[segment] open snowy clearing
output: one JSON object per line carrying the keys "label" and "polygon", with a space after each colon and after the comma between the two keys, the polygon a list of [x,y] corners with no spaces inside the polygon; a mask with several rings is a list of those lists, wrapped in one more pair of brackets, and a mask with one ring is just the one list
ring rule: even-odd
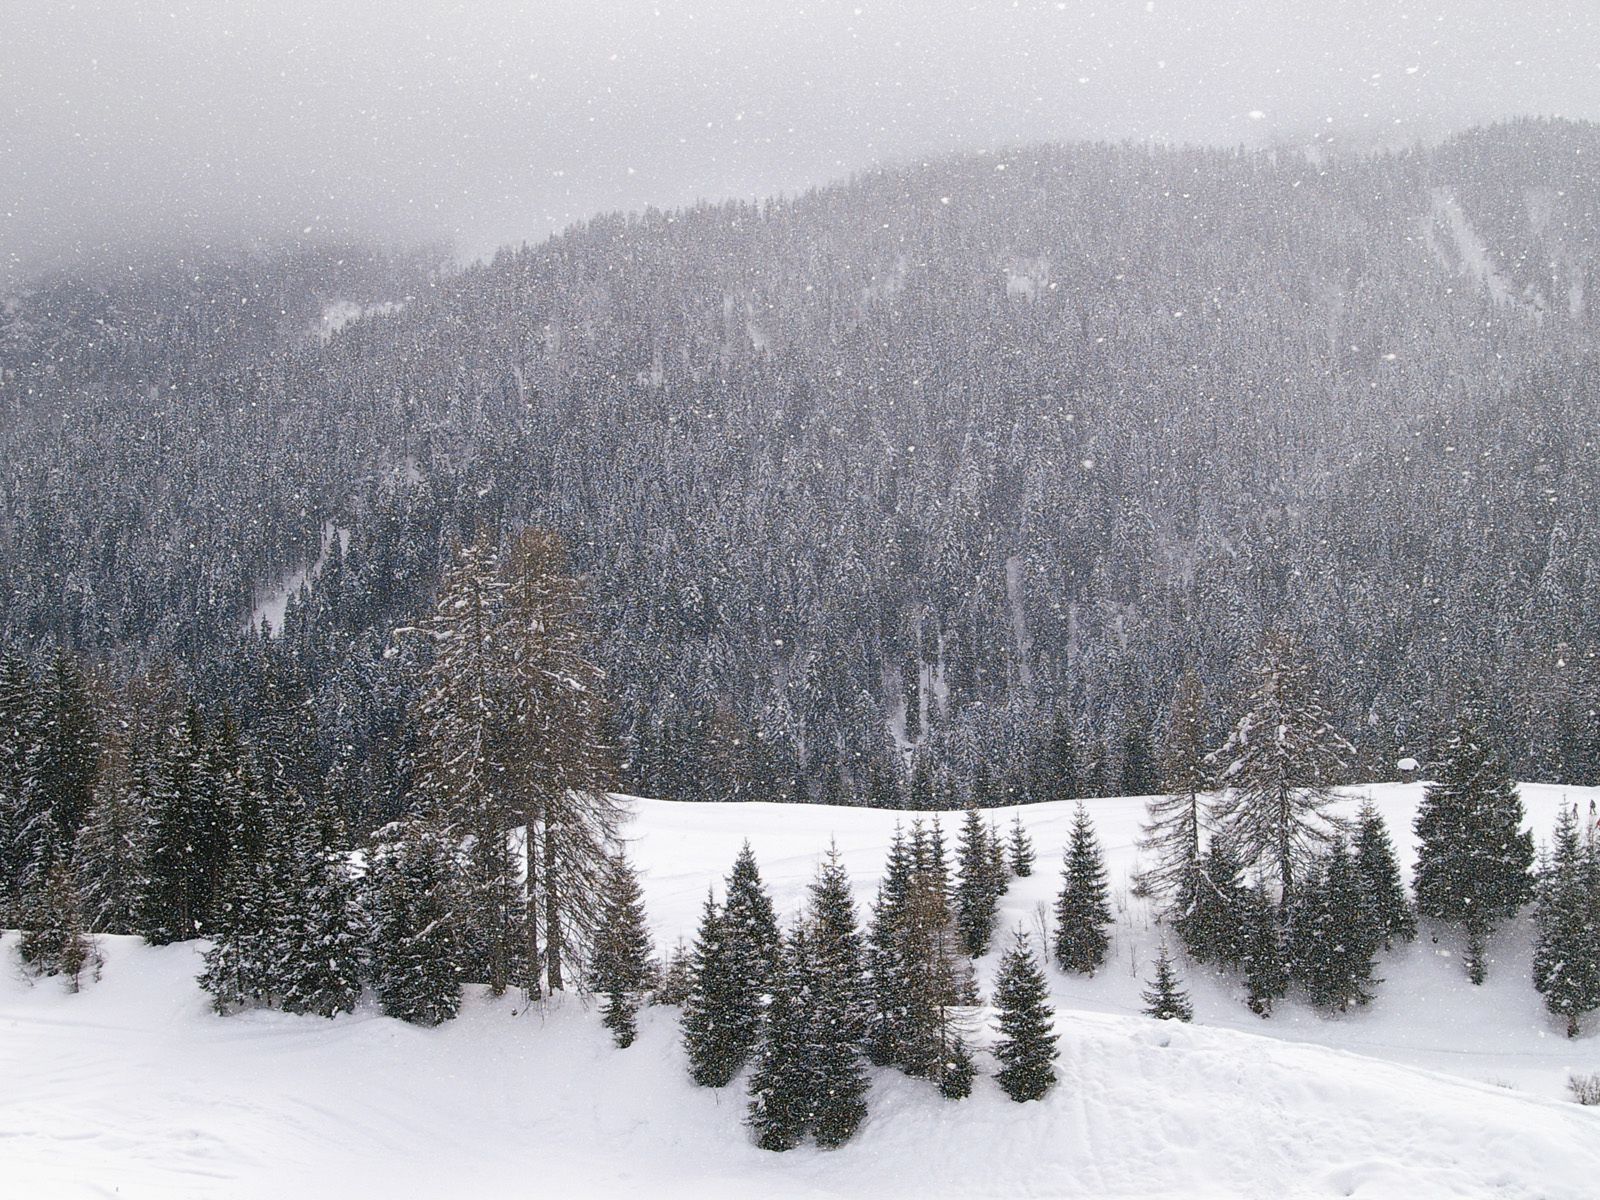
{"label": "open snowy clearing", "polygon": [[[1162,932],[1126,891],[1142,801],[1109,798],[1087,802],[1105,846],[1118,908],[1111,962],[1093,980],[1050,973],[1061,1037],[1060,1084],[1043,1103],[1014,1105],[985,1077],[968,1102],[943,1102],[928,1084],[877,1071],[866,1126],[844,1150],[770,1154],[752,1147],[742,1129],[743,1090],[705,1091],[687,1083],[672,1009],[647,1010],[636,1047],[616,1052],[594,1014],[574,998],[526,1013],[514,999],[470,998],[459,1021],[427,1031],[381,1017],[372,1006],[332,1022],[263,1012],[218,1019],[193,981],[200,961],[193,945],[151,949],[132,939],[104,939],[105,975],[78,997],[21,975],[8,937],[0,994],[0,1196],[496,1196],[537,1192],[579,1196],[1504,1197],[1593,1197],[1600,1174],[1600,1113],[1565,1099],[1567,1072],[1600,1070],[1600,1035],[1565,1040],[1529,984],[1525,929],[1497,938],[1486,986],[1467,984],[1452,939],[1423,937],[1381,961],[1382,984],[1370,1009],[1331,1019],[1289,1002],[1268,1022],[1251,1015],[1228,982],[1189,975],[1197,1025],[1158,1023],[1138,1015],[1140,991]],[[631,833],[659,946],[692,935],[708,882],[719,882],[748,836],[781,913],[793,912],[829,839],[837,839],[864,914],[900,813],[778,805],[687,805],[641,800]],[[1003,904],[1001,946],[1053,896],[1072,805],[1023,808],[1039,856],[1034,877],[1013,882]],[[1371,788],[1406,863],[1417,784]],[[1535,833],[1546,836],[1563,795],[1586,806],[1600,792],[1528,786],[1522,790]],[[998,957],[979,964],[985,990]],[[952,847],[959,816],[943,820]],[[1004,830],[1013,810],[993,814]]]}

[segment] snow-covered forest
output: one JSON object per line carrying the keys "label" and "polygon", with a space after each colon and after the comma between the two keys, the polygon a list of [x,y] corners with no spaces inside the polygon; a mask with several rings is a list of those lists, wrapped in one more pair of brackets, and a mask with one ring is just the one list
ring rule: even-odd
{"label": "snow-covered forest", "polygon": [[125,270],[55,266],[0,293],[0,1025],[0,1194],[263,1195],[273,1159],[299,1194],[506,1192],[526,1142],[555,1188],[583,1195],[1590,1195],[1600,999],[1600,125],[1523,118],[1388,152],[1077,143],[951,154],[874,169],[788,197],[603,216],[466,266],[443,250],[332,243],[152,251]]}

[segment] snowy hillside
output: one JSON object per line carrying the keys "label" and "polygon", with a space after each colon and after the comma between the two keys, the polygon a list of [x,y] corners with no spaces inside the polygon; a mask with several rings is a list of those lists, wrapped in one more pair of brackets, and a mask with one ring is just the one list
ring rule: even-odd
{"label": "snowy hillside", "polygon": [[[1600,1036],[1564,1039],[1529,984],[1525,929],[1498,938],[1485,987],[1467,984],[1451,940],[1422,938],[1381,961],[1382,984],[1370,1009],[1331,1019],[1286,1003],[1269,1022],[1254,1017],[1224,983],[1188,974],[1198,1016],[1190,1027],[1140,1017],[1138,995],[1161,936],[1127,888],[1142,801],[1105,798],[1087,802],[1108,854],[1118,911],[1111,963],[1093,980],[1051,975],[1061,1042],[1060,1085],[1042,1103],[1011,1104],[987,1077],[965,1103],[943,1102],[929,1084],[877,1071],[867,1125],[845,1149],[769,1154],[753,1147],[741,1128],[745,1095],[692,1088],[678,1046],[674,1009],[648,1009],[635,1047],[614,1051],[595,1014],[573,997],[539,1012],[475,996],[457,1021],[429,1031],[378,1016],[374,1007],[331,1021],[260,1012],[219,1019],[193,981],[200,961],[193,945],[152,949],[133,939],[104,939],[104,978],[76,997],[7,967],[0,987],[0,1196],[500,1196],[752,1196],[1589,1197],[1600,1174],[1600,1113],[1565,1099],[1567,1072],[1600,1070]],[[691,936],[707,884],[722,877],[748,836],[781,912],[793,912],[829,839],[836,839],[865,913],[898,813],[789,805],[692,805],[640,800],[631,836],[659,946]],[[1052,898],[1072,807],[1052,804],[1021,809],[1040,856],[1034,877],[1011,882],[1000,926],[1034,925],[1036,906]],[[1417,785],[1371,788],[1406,860]],[[1586,805],[1600,790],[1523,787],[1532,828],[1544,838],[1563,796]],[[996,962],[979,964],[986,989]]]}

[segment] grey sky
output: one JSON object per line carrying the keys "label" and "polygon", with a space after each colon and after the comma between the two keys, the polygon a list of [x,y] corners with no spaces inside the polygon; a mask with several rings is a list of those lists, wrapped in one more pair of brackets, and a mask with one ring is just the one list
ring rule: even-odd
{"label": "grey sky", "polygon": [[1016,0],[806,0],[688,0],[424,4],[395,0],[285,0],[256,4],[0,0],[0,264],[32,266],[86,250],[177,239],[348,235],[448,239],[468,254],[539,236],[600,210],[793,190],[874,163],[1031,140],[1089,137],[1258,144],[1326,136],[1354,144],[1401,142],[1516,113],[1600,118],[1600,21],[1581,4],[1483,0]]}

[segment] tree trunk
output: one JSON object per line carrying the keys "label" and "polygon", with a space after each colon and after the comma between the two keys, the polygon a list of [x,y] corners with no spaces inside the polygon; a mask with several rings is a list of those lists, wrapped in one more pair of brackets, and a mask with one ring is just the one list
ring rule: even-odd
{"label": "tree trunk", "polygon": [[546,823],[544,843],[544,877],[547,977],[547,985],[552,994],[563,989],[562,967],[561,962],[563,947],[560,920],[560,906],[555,867],[556,855],[555,821],[553,815]]}
{"label": "tree trunk", "polygon": [[526,877],[525,882],[526,924],[526,984],[530,1001],[541,996],[541,965],[539,955],[539,930],[538,849],[536,839],[538,824],[538,812],[535,804],[530,800],[524,807]]}

